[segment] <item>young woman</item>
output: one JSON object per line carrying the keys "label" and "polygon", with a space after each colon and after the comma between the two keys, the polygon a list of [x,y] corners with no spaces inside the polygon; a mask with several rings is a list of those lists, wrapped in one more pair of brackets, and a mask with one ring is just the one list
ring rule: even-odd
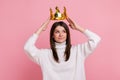
{"label": "young woman", "polygon": [[32,60],[40,66],[42,70],[43,76],[43,80],[86,80],[85,76],[84,63],[85,60],[87,56],[91,54],[94,51],[98,44],[100,40],[100,37],[96,34],[87,29],[85,29],[80,26],[79,26],[68,17],[66,20],[68,21],[69,25],[72,29],[76,30],[84,34],[88,39],[88,41],[82,44],[77,44],[76,46],[72,46],[71,44],[69,28],[68,28],[67,24],[62,21],[56,22],[53,24],[50,33],[50,44],[51,48],[49,49],[38,49],[35,45],[35,43],[38,38],[38,37],[42,31],[45,31],[49,22],[50,22],[50,19],[47,20],[33,35],[29,38],[24,47],[24,49]]}

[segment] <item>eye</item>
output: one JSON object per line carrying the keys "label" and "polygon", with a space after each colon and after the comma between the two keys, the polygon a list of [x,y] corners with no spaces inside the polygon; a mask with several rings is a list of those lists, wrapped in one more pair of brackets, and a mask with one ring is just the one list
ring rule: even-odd
{"label": "eye", "polygon": [[66,30],[63,30],[64,33],[66,33]]}
{"label": "eye", "polygon": [[55,31],[55,33],[59,33],[59,31]]}

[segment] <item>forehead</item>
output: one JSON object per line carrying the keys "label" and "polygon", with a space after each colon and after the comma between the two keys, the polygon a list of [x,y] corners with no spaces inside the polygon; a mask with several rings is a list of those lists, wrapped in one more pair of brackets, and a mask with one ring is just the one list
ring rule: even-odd
{"label": "forehead", "polygon": [[66,29],[62,26],[58,26],[54,29],[57,30],[64,30]]}

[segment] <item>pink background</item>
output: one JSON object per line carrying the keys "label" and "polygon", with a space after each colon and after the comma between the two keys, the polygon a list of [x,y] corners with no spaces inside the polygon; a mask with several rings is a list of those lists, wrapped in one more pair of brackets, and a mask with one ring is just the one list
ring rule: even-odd
{"label": "pink background", "polygon": [[[62,11],[64,5],[67,9],[68,15],[80,25],[91,30],[95,32],[101,36],[102,40],[100,44],[95,51],[93,55],[89,56],[86,60],[85,66],[86,72],[87,80],[120,80],[120,60],[119,55],[120,57],[119,45],[120,37],[118,36],[120,33],[120,0],[0,0],[0,80],[42,80],[42,75],[40,67],[36,64],[29,60],[29,59],[25,54],[23,47],[27,39],[31,36],[33,32],[37,30],[40,26],[47,18],[49,15],[49,10],[50,6],[53,10],[56,5],[60,8],[61,12]],[[41,48],[42,47],[44,48],[49,47],[49,30],[51,26],[51,24],[49,24],[49,28],[44,32],[41,34],[37,42],[37,47]],[[86,41],[86,37],[82,34],[79,32],[72,30],[71,29],[72,44],[82,43],[82,42]]]}

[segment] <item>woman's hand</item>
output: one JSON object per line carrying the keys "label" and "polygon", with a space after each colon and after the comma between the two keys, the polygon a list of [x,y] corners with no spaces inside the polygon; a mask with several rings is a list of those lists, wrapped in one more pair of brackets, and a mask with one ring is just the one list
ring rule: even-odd
{"label": "woman's hand", "polygon": [[49,25],[50,19],[49,17],[42,25],[35,33],[38,35],[43,31],[45,31],[47,27],[48,23]]}
{"label": "woman's hand", "polygon": [[81,27],[74,22],[68,17],[65,19],[68,21],[69,25],[72,29],[80,31],[80,32],[84,32],[85,30],[85,29]]}
{"label": "woman's hand", "polygon": [[45,31],[47,27],[48,23],[49,25],[50,19],[49,17],[42,25],[41,28],[42,26],[42,31]]}

